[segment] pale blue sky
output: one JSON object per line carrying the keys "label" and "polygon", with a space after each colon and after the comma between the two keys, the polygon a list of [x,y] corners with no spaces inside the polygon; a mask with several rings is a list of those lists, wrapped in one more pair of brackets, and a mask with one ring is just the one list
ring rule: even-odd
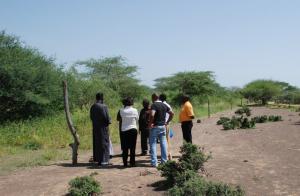
{"label": "pale blue sky", "polygon": [[147,1],[137,0],[111,0],[107,1],[95,0],[76,1],[66,0],[0,0],[0,29],[18,36],[29,45],[37,48],[46,55],[56,57],[58,63],[69,65],[79,60],[109,56],[121,55],[127,58],[129,63],[139,66],[139,77],[144,84],[151,85],[156,78],[170,75],[180,71],[194,70],[199,71],[214,71],[218,82],[224,86],[241,86],[255,79],[261,78],[285,81],[300,87],[300,0],[218,0],[196,1],[156,0]]}

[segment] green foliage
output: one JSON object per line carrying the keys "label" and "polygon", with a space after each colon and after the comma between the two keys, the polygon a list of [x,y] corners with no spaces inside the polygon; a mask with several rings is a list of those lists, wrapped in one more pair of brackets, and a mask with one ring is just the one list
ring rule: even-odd
{"label": "green foliage", "polygon": [[249,107],[245,106],[243,106],[243,107],[235,111],[235,115],[236,114],[240,116],[234,116],[230,119],[225,117],[221,117],[219,121],[216,123],[219,125],[223,124],[223,129],[225,130],[244,129],[255,128],[255,119],[251,119],[247,118],[251,115],[251,110]]}
{"label": "green foliage", "polygon": [[271,122],[282,121],[282,116],[276,115],[272,115],[268,117],[268,120]]}
{"label": "green foliage", "polygon": [[242,124],[243,118],[244,117],[238,117],[238,118],[234,116],[230,119],[230,120],[225,122],[222,124],[225,131],[226,130],[230,130],[240,128]]}
{"label": "green foliage", "polygon": [[258,102],[259,102],[264,105],[266,105],[268,101],[269,101],[275,98],[281,94],[282,90],[282,85],[278,82],[270,80],[257,80],[252,82],[251,82],[244,87],[242,91],[242,95],[243,94],[245,98]]}
{"label": "green foliage", "polygon": [[54,110],[62,109],[61,94],[61,90],[60,83],[61,85],[62,72],[54,63],[53,59],[45,57],[35,49],[26,46],[15,37],[7,34],[4,32],[0,32],[0,111],[1,109],[0,117],[1,121],[32,117],[46,114]]}
{"label": "green foliage", "polygon": [[242,129],[246,129],[255,128],[255,121],[251,119],[250,121],[249,118],[240,118],[241,120],[241,124],[240,128]]}
{"label": "green foliage", "polygon": [[[183,179],[187,178],[190,174],[189,170],[192,171],[196,172],[200,169],[201,171],[205,170],[203,166],[206,161],[212,157],[210,155],[206,155],[203,153],[203,149],[198,148],[197,146],[190,143],[185,143],[181,148],[180,153],[183,155],[180,157],[178,162],[172,161],[167,161],[165,164],[159,165],[158,170],[160,170],[163,177],[166,177],[168,184],[172,185],[177,182],[176,180],[184,178]],[[180,176],[185,174],[185,177]],[[184,173],[187,172],[189,173]]]}
{"label": "green foliage", "polygon": [[217,121],[217,125],[222,125],[227,122],[231,120],[230,118],[226,117],[219,117],[221,118]]}
{"label": "green foliage", "polygon": [[168,191],[168,195],[175,196],[183,196],[187,195],[198,196],[242,196],[246,193],[239,187],[232,187],[226,184],[218,183],[207,181],[201,176],[197,173],[199,169],[204,172],[203,164],[210,158],[210,155],[205,155],[202,150],[195,145],[189,143],[185,143],[181,148],[181,152],[182,156],[180,157],[178,162],[172,161],[168,161],[164,164],[160,165],[157,169],[161,171],[161,175],[166,178],[167,182],[171,187]]}
{"label": "green foliage", "polygon": [[226,184],[220,183],[209,182],[207,181],[202,177],[198,176],[199,177],[193,177],[186,181],[181,185],[176,185],[170,189],[169,188],[168,195],[173,196],[184,196],[188,195],[195,196],[244,196],[245,194],[244,190],[242,190],[240,186],[232,187]]}
{"label": "green foliage", "polygon": [[101,84],[101,83],[111,89],[115,92],[117,92],[119,97],[123,98],[129,96],[137,99],[141,99],[145,94],[145,93],[149,93],[149,88],[145,86],[139,84],[139,80],[136,79],[137,71],[137,66],[133,66],[128,64],[124,58],[120,56],[114,57],[109,57],[97,59],[90,59],[85,61],[81,61],[77,62],[76,66],[80,66],[84,67],[89,71],[85,75],[85,79],[91,80],[94,83]]}
{"label": "green foliage", "polygon": [[268,116],[264,115],[262,116],[257,116],[252,119],[257,123],[264,123],[268,121]]}
{"label": "green foliage", "polygon": [[91,176],[85,176],[81,177],[77,177],[69,182],[69,195],[72,196],[91,196],[97,193],[100,193],[101,191],[101,187],[97,181]]}
{"label": "green foliage", "polygon": [[235,111],[235,114],[242,115],[246,114],[244,115],[249,116],[251,115],[251,109],[249,107],[245,106],[243,106],[243,107]]}
{"label": "green foliage", "polygon": [[42,144],[40,142],[33,140],[31,140],[27,142],[24,144],[24,149],[31,150],[37,150],[42,148]]}
{"label": "green foliage", "polygon": [[215,94],[220,93],[226,90],[219,85],[215,80],[213,73],[209,71],[203,72],[197,72],[191,71],[193,72],[180,72],[172,76],[168,77],[159,78],[155,80],[155,86],[157,91],[164,92],[168,95],[173,105],[177,105],[180,104],[180,98],[182,94],[187,94],[191,96],[194,100],[205,101],[207,100],[208,96],[217,95]]}
{"label": "green foliage", "polygon": [[180,167],[184,169],[185,170],[189,170],[198,171],[199,169],[203,170],[204,169],[203,167],[204,163],[208,161],[211,157],[210,155],[206,155],[203,153],[203,149],[198,148],[197,146],[190,143],[186,143],[180,148],[180,152],[182,155],[179,159]]}
{"label": "green foliage", "polygon": [[257,123],[265,123],[269,121],[271,122],[282,121],[282,116],[274,115],[272,115],[268,117],[267,115],[262,115],[264,116],[257,116],[252,119]]}

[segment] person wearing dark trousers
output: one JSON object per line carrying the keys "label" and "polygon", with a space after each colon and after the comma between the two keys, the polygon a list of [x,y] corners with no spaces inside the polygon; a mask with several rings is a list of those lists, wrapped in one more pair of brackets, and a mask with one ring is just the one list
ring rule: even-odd
{"label": "person wearing dark trousers", "polygon": [[93,129],[93,159],[90,161],[97,162],[100,166],[104,166],[109,165],[109,146],[110,148],[109,140],[110,142],[109,133],[109,126],[111,123],[111,118],[110,118],[107,106],[104,104],[103,100],[103,94],[101,93],[97,93],[96,96],[96,102],[91,106],[90,113],[90,117],[92,121]]}
{"label": "person wearing dark trousers", "polygon": [[143,108],[140,112],[139,119],[139,132],[141,136],[141,154],[142,156],[147,155],[148,149],[148,143],[150,128],[149,130],[150,114],[151,113],[150,106],[150,101],[146,99],[144,99],[143,102]]}
{"label": "person wearing dark trousers", "polygon": [[183,136],[183,138],[186,142],[191,143],[192,143],[192,130],[193,124],[192,120],[194,119],[194,114],[192,104],[191,105],[189,96],[185,95],[183,95],[182,98],[182,104],[180,113],[179,117],[180,119]]}
{"label": "person wearing dark trousers", "polygon": [[121,137],[120,137],[122,141],[120,142],[123,144],[122,149],[122,154],[124,168],[128,166],[128,150],[130,150],[130,166],[133,167],[135,166],[135,154],[137,135],[137,122],[139,117],[137,109],[133,108],[133,98],[129,97],[124,100],[123,99],[124,108],[121,109],[117,118],[121,124],[121,132],[120,130]]}

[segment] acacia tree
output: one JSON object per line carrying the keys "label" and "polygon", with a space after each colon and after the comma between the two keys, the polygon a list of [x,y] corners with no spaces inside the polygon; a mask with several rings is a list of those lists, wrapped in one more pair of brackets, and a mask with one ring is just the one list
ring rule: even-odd
{"label": "acacia tree", "polygon": [[141,98],[141,96],[149,89],[144,86],[139,84],[139,80],[136,78],[137,72],[137,66],[129,65],[124,58],[120,56],[114,57],[109,57],[97,59],[91,59],[84,61],[80,61],[76,63],[76,66],[82,66],[87,69],[86,78],[90,80],[95,83],[101,83],[116,92],[117,92],[120,97],[124,97],[129,96],[137,98]]}
{"label": "acacia tree", "polygon": [[178,98],[183,94],[187,94],[195,98],[204,99],[208,99],[208,97],[215,94],[221,88],[215,81],[214,77],[213,72],[208,71],[204,72],[198,72],[193,71],[189,72],[180,72],[172,76],[168,77],[159,78],[155,80],[155,86],[158,91],[165,92],[169,94],[173,98],[173,102],[178,102]]}
{"label": "acacia tree", "polygon": [[269,101],[275,98],[280,95],[282,91],[282,87],[278,82],[270,80],[255,80],[255,81],[248,83],[241,91],[243,95],[246,99],[252,100],[256,102],[260,102],[264,105],[266,105],[268,101]]}

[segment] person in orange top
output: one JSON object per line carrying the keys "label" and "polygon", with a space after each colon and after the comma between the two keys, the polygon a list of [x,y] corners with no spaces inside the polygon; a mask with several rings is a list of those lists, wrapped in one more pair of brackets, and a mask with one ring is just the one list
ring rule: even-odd
{"label": "person in orange top", "polygon": [[192,121],[194,118],[193,106],[192,105],[190,102],[190,97],[187,95],[183,95],[182,98],[182,102],[181,111],[179,117],[180,123],[181,121],[181,126],[184,140],[187,142],[192,143],[192,135],[191,131],[193,126],[193,122]]}

